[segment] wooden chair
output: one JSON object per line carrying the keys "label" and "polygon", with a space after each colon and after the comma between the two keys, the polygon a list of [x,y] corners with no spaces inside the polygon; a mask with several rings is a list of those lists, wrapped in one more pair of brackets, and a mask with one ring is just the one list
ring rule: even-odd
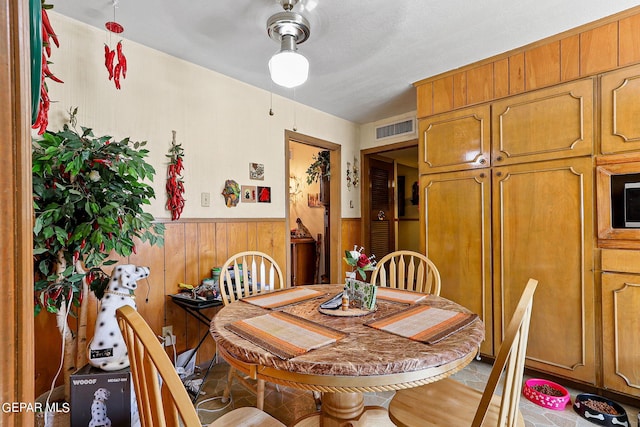
{"label": "wooden chair", "polygon": [[[222,265],[219,285],[223,303],[227,305],[237,300],[254,294],[268,292],[286,287],[286,281],[278,264],[267,254],[257,251],[245,251],[232,256]],[[238,362],[230,366],[227,384],[223,393],[223,403],[228,401],[232,384],[235,379],[246,388],[256,395],[257,401],[256,407],[262,411],[264,403],[264,380],[257,379],[254,365]]]}
{"label": "wooden chair", "polygon": [[[225,305],[245,297],[258,293],[268,292],[286,287],[286,282],[284,277],[280,268],[273,258],[266,254],[258,251],[248,251],[238,253],[230,257],[224,264],[221,269],[221,273],[219,281],[222,300]],[[239,285],[236,278],[240,278]]]}
{"label": "wooden chair", "polygon": [[[525,425],[522,415],[518,409],[519,404],[533,298],[538,282],[533,279],[529,279],[510,322],[505,331],[505,337],[496,358],[484,391],[478,391],[454,380],[448,378],[426,385],[396,392],[389,406],[389,414],[392,421],[399,426],[422,426],[521,427]],[[502,397],[494,395],[504,369],[505,373]]]}
{"label": "wooden chair", "polygon": [[[142,427],[158,427],[201,426],[201,422],[188,394],[167,354],[154,333],[139,313],[130,306],[123,306],[116,311],[116,317],[127,347],[130,366]],[[240,425],[280,427],[285,425],[263,411],[250,407],[244,407],[229,412],[212,423],[208,427],[236,426]],[[163,380],[160,386],[159,376]]]}
{"label": "wooden chair", "polygon": [[379,260],[372,274],[371,283],[380,286],[393,288],[397,288],[439,295],[441,284],[440,274],[434,263],[424,255],[416,252],[405,250],[400,250],[388,254]]}

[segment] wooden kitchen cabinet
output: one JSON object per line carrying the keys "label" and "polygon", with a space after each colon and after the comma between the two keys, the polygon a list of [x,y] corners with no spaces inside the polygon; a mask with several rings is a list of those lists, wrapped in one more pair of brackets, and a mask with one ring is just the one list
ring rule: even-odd
{"label": "wooden kitchen cabinet", "polygon": [[512,314],[528,278],[535,278],[540,282],[534,299],[527,353],[527,366],[535,369],[595,385],[596,378],[595,345],[595,315],[593,261],[594,223],[593,216],[593,160],[589,157],[520,164],[493,168],[492,187],[493,272],[494,316],[494,344],[497,349],[504,335],[504,329]]}
{"label": "wooden kitchen cabinet", "polygon": [[480,105],[419,120],[419,170],[420,174],[429,173],[485,168],[490,166],[489,158],[490,134],[490,105]]}
{"label": "wooden kitchen cabinet", "polygon": [[636,65],[604,74],[601,78],[601,127],[602,131],[601,142],[601,153],[605,154],[618,153],[636,150],[640,150],[640,109],[640,104],[637,100],[640,96],[640,66]]}
{"label": "wooden kitchen cabinet", "polygon": [[601,276],[602,294],[603,364],[603,384],[606,389],[640,398],[640,355],[638,351],[640,344],[640,252],[633,250],[613,250],[603,249],[602,254],[602,272]]}
{"label": "wooden kitchen cabinet", "polygon": [[316,260],[316,241],[312,238],[291,238],[291,282],[292,286],[306,285],[315,284]]}
{"label": "wooden kitchen cabinet", "polygon": [[580,156],[592,154],[594,145],[594,79],[585,79],[503,99],[492,104],[492,119],[491,162],[493,166]]}
{"label": "wooden kitchen cabinet", "polygon": [[426,254],[437,266],[443,284],[440,295],[454,301],[479,314],[485,325],[485,339],[480,348],[482,354],[493,355],[493,327],[491,269],[491,170],[477,170],[425,175],[421,176],[421,186],[424,190],[425,209],[421,210],[422,223],[426,225]]}

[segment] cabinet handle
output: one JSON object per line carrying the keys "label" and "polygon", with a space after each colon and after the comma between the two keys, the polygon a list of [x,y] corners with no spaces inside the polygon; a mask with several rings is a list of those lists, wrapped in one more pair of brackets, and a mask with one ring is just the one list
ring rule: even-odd
{"label": "cabinet handle", "polygon": [[486,176],[486,174],[485,173],[481,173],[479,176],[481,177],[479,178],[485,178]]}
{"label": "cabinet handle", "polygon": [[501,156],[499,156],[495,159],[498,161],[502,161],[503,159],[503,157]]}
{"label": "cabinet handle", "polygon": [[496,171],[496,175],[499,177],[502,176],[502,172],[498,171],[497,173]]}
{"label": "cabinet handle", "polygon": [[486,159],[482,158],[479,160],[479,163],[484,165],[486,163]]}

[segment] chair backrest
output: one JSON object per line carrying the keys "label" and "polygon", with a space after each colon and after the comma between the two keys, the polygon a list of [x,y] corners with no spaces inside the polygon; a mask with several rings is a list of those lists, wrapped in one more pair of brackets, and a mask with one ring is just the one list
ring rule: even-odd
{"label": "chair backrest", "polygon": [[486,415],[504,369],[505,372],[503,393],[502,393],[498,427],[512,427],[516,425],[524,368],[530,320],[534,294],[538,281],[533,279],[529,279],[518,304],[505,332],[505,337],[499,350],[471,427],[480,427]]}
{"label": "chair backrest", "polygon": [[[116,310],[116,317],[127,347],[130,366],[139,412],[141,427],[177,427],[181,425],[190,426],[200,426],[201,422],[185,388],[177,374],[174,367],[155,334],[139,313],[130,306],[124,306]],[[159,376],[163,380],[160,386]]]}
{"label": "chair backrest", "polygon": [[423,254],[406,250],[400,250],[388,254],[379,260],[373,273],[371,279],[372,284],[385,287],[404,289],[428,293],[439,296],[441,284],[440,274],[434,263]]}
{"label": "chair backrest", "polygon": [[255,251],[246,251],[231,256],[224,264],[221,269],[221,273],[219,281],[219,285],[223,303],[226,305],[244,297],[258,293],[268,292],[286,287],[286,283],[280,268],[273,258],[263,252]]}

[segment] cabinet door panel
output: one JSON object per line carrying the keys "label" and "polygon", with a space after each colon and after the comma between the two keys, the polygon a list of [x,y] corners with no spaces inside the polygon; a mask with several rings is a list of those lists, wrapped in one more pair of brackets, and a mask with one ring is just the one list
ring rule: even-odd
{"label": "cabinet door panel", "polygon": [[595,379],[593,261],[593,167],[591,158],[578,158],[493,168],[493,273],[494,295],[495,349],[502,340],[505,326],[511,317],[525,284],[529,278],[538,279],[539,283],[534,300],[527,356],[527,366],[578,380],[594,383]]}
{"label": "cabinet door panel", "polygon": [[593,148],[593,80],[588,79],[512,97],[496,102],[492,106],[492,165],[497,166],[531,161],[548,160],[592,154]]}
{"label": "cabinet door panel", "polygon": [[603,335],[603,370],[604,386],[609,389],[636,396],[640,396],[640,359],[638,352],[640,345],[640,316],[638,316],[638,307],[640,307],[640,275],[602,273]]}
{"label": "cabinet door panel", "polygon": [[420,154],[419,168],[421,173],[439,172],[485,168],[489,166],[490,122],[490,107],[486,105],[440,115],[420,120],[419,124],[420,140],[419,150]]}
{"label": "cabinet door panel", "polygon": [[640,96],[640,66],[634,66],[609,73],[602,76],[601,81],[602,103],[602,133],[601,150],[602,154],[622,152],[640,149],[640,121],[636,118],[640,117],[640,104],[637,100]]}
{"label": "cabinet door panel", "polygon": [[442,281],[441,295],[458,303],[479,314],[485,324],[486,337],[481,347],[481,352],[488,355],[493,355],[492,328],[492,307],[490,245],[491,236],[490,225],[490,169],[427,175],[421,176],[421,186],[425,199],[423,217],[426,228],[426,254],[436,265],[440,273]]}

